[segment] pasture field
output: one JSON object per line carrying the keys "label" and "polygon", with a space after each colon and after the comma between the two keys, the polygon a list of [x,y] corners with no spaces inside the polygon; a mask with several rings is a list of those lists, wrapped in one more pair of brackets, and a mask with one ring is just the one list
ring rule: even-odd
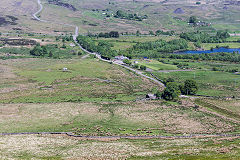
{"label": "pasture field", "polygon": [[227,37],[227,41],[231,41],[234,42],[235,40],[235,42],[239,40],[240,40],[240,36],[236,36],[233,34],[234,35],[228,38]]}
{"label": "pasture field", "polygon": [[221,47],[225,47],[228,46],[230,48],[240,48],[240,43],[203,43],[202,42],[201,47],[206,50],[210,50],[212,48],[216,48],[217,46]]}
{"label": "pasture field", "polygon": [[21,136],[1,136],[0,139],[0,158],[3,159],[54,159],[58,160],[63,159],[131,159],[129,160],[139,159],[197,159],[201,160],[214,159],[222,160],[227,159],[235,160],[240,158],[239,154],[239,144],[240,142],[239,137],[227,138],[187,139],[170,139],[132,140],[104,141],[84,141],[77,139],[71,139],[66,137],[58,136],[30,135],[30,136],[19,135]]}
{"label": "pasture field", "polygon": [[156,71],[159,70],[176,70],[177,68],[177,66],[176,65],[166,64],[163,63],[156,60],[137,60],[139,65],[143,65],[146,66],[146,67]]}
{"label": "pasture field", "polygon": [[[140,78],[140,77],[118,66],[98,61],[97,59],[89,59],[85,60],[75,59],[64,59],[60,60],[56,59],[48,59],[44,58],[40,59],[25,59],[2,61],[3,64],[8,65],[8,67],[13,67],[14,73],[8,73],[7,70],[5,74],[13,74],[15,78],[8,81],[3,79],[0,81],[3,81],[2,86],[10,84],[28,86],[30,87],[24,88],[24,92],[15,88],[4,88],[6,93],[1,94],[0,101],[6,103],[36,103],[69,102],[92,101],[123,101],[134,100],[138,97],[143,97],[154,88],[162,88],[159,86],[154,84],[149,80]],[[17,83],[20,78],[25,80],[19,84]],[[67,72],[62,71],[63,68],[68,68]],[[10,93],[6,91],[10,89]]]}
{"label": "pasture field", "polygon": [[205,99],[201,100],[198,100],[197,103],[202,103],[203,105],[204,106],[209,109],[219,113],[220,114],[224,115],[237,120],[240,120],[240,116],[239,107],[239,100],[233,99],[222,100],[212,99]]}
{"label": "pasture field", "polygon": [[213,61],[195,60],[177,59],[160,59],[161,62],[162,60],[164,64],[169,64],[179,66],[179,64],[182,68],[189,69],[206,70],[213,70],[213,68],[217,68],[222,71],[225,71],[230,70],[235,68],[236,69],[240,69],[240,65],[237,63],[225,62],[217,61]]}
{"label": "pasture field", "polygon": [[181,83],[188,79],[193,79],[198,83],[199,89],[197,93],[198,94],[202,95],[219,96],[229,97],[234,96],[239,96],[239,85],[240,87],[239,75],[236,75],[232,73],[217,71],[200,70],[197,70],[193,71],[173,72],[163,72],[165,73],[154,72],[154,73],[158,78],[163,79],[172,77],[176,82]]}
{"label": "pasture field", "polygon": [[240,109],[239,106],[238,108],[239,104],[240,101],[236,100],[226,100],[228,101],[222,100],[217,100],[219,101],[215,100],[208,100],[209,102],[214,104],[217,105],[217,106],[230,111],[234,112],[236,114],[240,115]]}

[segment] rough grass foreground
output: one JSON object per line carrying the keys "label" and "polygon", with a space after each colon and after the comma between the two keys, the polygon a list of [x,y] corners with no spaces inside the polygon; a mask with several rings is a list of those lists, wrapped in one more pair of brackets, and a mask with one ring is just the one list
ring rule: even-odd
{"label": "rough grass foreground", "polygon": [[22,135],[18,136],[0,136],[0,158],[3,159],[177,159],[197,159],[201,160],[218,159],[218,160],[225,159],[240,159],[240,154],[239,137],[225,138],[190,139],[171,139],[165,140],[161,139],[143,140],[129,140],[107,141],[84,141],[73,138],[69,138],[62,136],[38,135],[31,135],[25,136]]}
{"label": "rough grass foreground", "polygon": [[229,121],[215,115],[196,109],[191,101],[184,101],[179,104],[172,105],[163,101],[149,102],[145,102],[103,103],[55,103],[49,104],[0,104],[0,132],[73,132],[79,135],[95,136],[134,135],[166,135],[201,134],[218,134],[239,132],[239,124],[234,122]]}

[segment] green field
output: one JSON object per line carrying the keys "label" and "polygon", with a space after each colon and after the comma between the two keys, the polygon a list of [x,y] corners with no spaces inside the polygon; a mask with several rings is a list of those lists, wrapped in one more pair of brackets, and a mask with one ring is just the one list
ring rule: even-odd
{"label": "green field", "polygon": [[146,66],[146,67],[156,71],[159,70],[176,70],[177,68],[177,66],[169,64],[165,64],[161,62],[154,60],[141,60],[137,61],[140,62],[137,64],[142,65]]}
{"label": "green field", "polygon": [[239,87],[240,83],[239,79],[240,79],[239,75],[235,75],[231,73],[215,71],[207,71],[195,70],[197,71],[185,72],[187,71],[177,72],[169,72],[161,73],[155,72],[154,74],[160,78],[161,79],[169,78],[169,77],[173,78],[176,82],[181,83],[188,79],[193,79],[197,82],[199,87],[199,91],[196,93],[201,95],[220,96],[227,96],[225,97],[232,96],[238,96],[239,94]]}
{"label": "green field", "polygon": [[221,109],[231,112],[235,114],[236,119],[240,119],[240,108],[238,107],[239,105],[240,100],[239,102],[239,100],[235,100],[232,99],[228,100],[204,100],[207,102],[216,106]]}
{"label": "green field", "polygon": [[224,47],[228,46],[230,48],[240,48],[240,43],[203,43],[201,44],[202,48],[204,48],[206,50],[210,50],[212,48],[216,48],[217,46],[220,47]]}
{"label": "green field", "polygon": [[[134,100],[138,97],[143,97],[154,88],[161,88],[160,86],[154,85],[149,80],[143,79],[136,75],[118,66],[117,66],[102,62],[96,59],[79,60],[67,59],[60,60],[48,59],[43,58],[43,59],[19,60],[9,64],[14,67],[19,79],[24,79],[19,84],[16,79],[5,82],[3,78],[3,86],[13,84],[17,85],[32,86],[30,87],[26,87],[25,91],[17,90],[10,92],[3,93],[0,101],[6,103],[36,103],[69,102],[92,101],[125,101]],[[62,71],[64,67],[69,69],[67,72]],[[11,87],[5,89],[11,91]]]}

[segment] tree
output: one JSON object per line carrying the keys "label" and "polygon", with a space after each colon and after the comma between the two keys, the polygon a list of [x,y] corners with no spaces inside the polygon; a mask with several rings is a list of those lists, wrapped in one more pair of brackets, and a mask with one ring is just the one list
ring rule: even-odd
{"label": "tree", "polygon": [[31,55],[38,56],[45,56],[43,55],[48,53],[47,52],[46,47],[41,46],[43,47],[41,47],[38,43],[30,52]]}
{"label": "tree", "polygon": [[171,77],[168,78],[163,80],[163,82],[165,85],[170,82],[174,82],[175,80]]}
{"label": "tree", "polygon": [[137,29],[136,34],[137,36],[141,35],[140,31],[138,30]]}
{"label": "tree", "polygon": [[195,80],[186,80],[184,83],[184,85],[180,87],[180,89],[182,93],[183,94],[188,95],[192,95],[196,94],[198,90],[198,86]]}
{"label": "tree", "polygon": [[125,14],[122,10],[118,10],[116,13],[115,17],[117,18],[121,18],[126,17],[126,12]]}
{"label": "tree", "polygon": [[154,32],[153,31],[149,31],[150,36],[151,35],[154,35]]}
{"label": "tree", "polygon": [[53,54],[51,50],[49,53],[49,57],[53,57]]}
{"label": "tree", "polygon": [[140,67],[141,70],[146,70],[146,66],[142,65]]}
{"label": "tree", "polygon": [[197,20],[196,16],[191,16],[189,19],[189,23],[191,23],[196,24],[197,22]]}
{"label": "tree", "polygon": [[109,31],[109,35],[110,37],[119,38],[119,32],[115,31],[111,31],[110,33]]}
{"label": "tree", "polygon": [[64,42],[61,48],[66,48],[66,46]]}
{"label": "tree", "polygon": [[139,67],[139,65],[138,64],[134,64],[133,67],[134,68],[138,69]]}
{"label": "tree", "polygon": [[159,98],[162,96],[162,92],[158,90],[156,93],[156,97]]}
{"label": "tree", "polygon": [[128,59],[124,59],[123,62],[124,63],[128,65],[131,65],[131,61]]}
{"label": "tree", "polygon": [[168,100],[173,100],[177,99],[180,94],[179,86],[178,86],[176,82],[170,82],[168,83],[167,83],[166,87],[163,92],[162,97],[163,99]]}

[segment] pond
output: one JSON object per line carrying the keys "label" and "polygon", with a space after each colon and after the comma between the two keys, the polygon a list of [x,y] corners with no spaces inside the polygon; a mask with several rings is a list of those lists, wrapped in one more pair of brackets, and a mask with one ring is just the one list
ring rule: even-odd
{"label": "pond", "polygon": [[210,53],[214,53],[225,52],[229,53],[238,52],[240,53],[240,48],[226,48],[220,47],[222,48],[218,48],[211,50],[192,50],[180,52],[177,53],[182,54],[197,54]]}

